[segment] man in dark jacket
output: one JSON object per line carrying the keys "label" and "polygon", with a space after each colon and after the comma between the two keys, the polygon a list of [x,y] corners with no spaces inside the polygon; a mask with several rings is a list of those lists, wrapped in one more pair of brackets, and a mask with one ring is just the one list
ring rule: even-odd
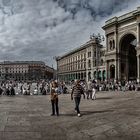
{"label": "man in dark jacket", "polygon": [[15,90],[13,86],[12,86],[10,90],[12,96],[15,95]]}
{"label": "man in dark jacket", "polygon": [[85,99],[84,91],[83,87],[80,85],[80,81],[78,80],[77,80],[75,85],[72,90],[71,97],[71,99],[72,101],[74,96],[75,104],[75,110],[77,113],[78,117],[80,117],[81,116],[79,108],[79,106],[81,98],[81,95],[82,93]]}

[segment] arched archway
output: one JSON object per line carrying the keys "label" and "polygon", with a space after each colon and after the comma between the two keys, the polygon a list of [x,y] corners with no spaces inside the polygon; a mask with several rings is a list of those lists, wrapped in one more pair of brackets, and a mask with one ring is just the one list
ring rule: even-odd
{"label": "arched archway", "polygon": [[101,80],[102,76],[101,75],[101,71],[98,71],[98,80],[102,81]]}
{"label": "arched archway", "polygon": [[81,76],[80,78],[80,73],[78,73],[78,78],[80,81]]}
{"label": "arched archway", "polygon": [[81,80],[85,79],[84,78],[84,73],[81,73]]}
{"label": "arched archway", "polygon": [[88,72],[88,80],[91,80],[91,72]]}
{"label": "arched archway", "polygon": [[137,64],[136,49],[135,49],[137,41],[135,36],[134,35],[130,33],[131,34],[125,34],[127,35],[123,36],[120,42],[120,64],[121,70],[120,68],[121,79],[124,80],[136,80],[137,76]]}
{"label": "arched archway", "polygon": [[86,72],[84,72],[84,79],[86,79]]}
{"label": "arched archway", "polygon": [[94,79],[98,78],[97,77],[96,71],[94,71]]}
{"label": "arched archway", "polygon": [[106,77],[106,71],[104,69],[102,73],[103,81],[105,81]]}
{"label": "arched archway", "polygon": [[115,65],[112,64],[110,67],[110,79],[115,79]]}

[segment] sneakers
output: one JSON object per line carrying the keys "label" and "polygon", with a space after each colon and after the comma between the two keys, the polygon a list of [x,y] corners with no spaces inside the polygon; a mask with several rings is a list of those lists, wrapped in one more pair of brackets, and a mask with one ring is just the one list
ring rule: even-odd
{"label": "sneakers", "polygon": [[78,117],[81,117],[81,115],[82,114],[78,113]]}

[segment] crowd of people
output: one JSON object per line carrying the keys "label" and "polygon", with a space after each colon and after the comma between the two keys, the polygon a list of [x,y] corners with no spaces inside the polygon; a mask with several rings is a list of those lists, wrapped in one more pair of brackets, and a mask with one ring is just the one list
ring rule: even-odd
{"label": "crowd of people", "polygon": [[[54,80],[48,81],[47,81],[41,80],[43,81],[31,82],[23,82],[9,81],[1,82],[0,85],[0,95],[46,95],[50,93],[50,88],[51,82]],[[83,88],[84,89],[84,93],[87,95],[87,99],[91,98],[92,99],[96,97],[92,97],[92,93],[94,93],[96,89],[96,91],[133,91],[131,90],[136,91],[140,90],[139,84],[134,81],[128,82],[123,81],[119,82],[105,82],[99,83],[94,80],[90,80],[87,82],[80,80],[80,84]],[[58,86],[58,89],[59,93],[65,93],[63,94],[70,93],[72,89],[72,88],[74,85],[74,81],[70,81],[69,83],[61,82],[57,82]],[[57,81],[56,79],[55,81]]]}
{"label": "crowd of people", "polygon": [[53,80],[49,81],[41,80],[43,81],[31,82],[23,82],[9,81],[1,82],[0,85],[0,95],[14,96],[15,95],[45,95],[50,94],[51,103],[52,107],[52,116],[56,114],[58,117],[59,115],[58,96],[60,94],[71,93],[71,100],[73,100],[74,98],[75,104],[75,111],[79,117],[81,116],[79,108],[81,97],[82,93],[84,97],[84,98],[94,100],[96,99],[96,92],[101,91],[122,91],[124,92],[128,90],[130,91],[134,90],[132,91],[140,90],[139,85],[139,84],[133,81],[134,82],[127,82],[123,81],[119,82],[107,82],[99,83],[94,80],[90,80],[87,82],[86,82],[82,80],[78,80],[72,81],[66,84],[67,83],[61,82],[56,81],[58,80]]}
{"label": "crowd of people", "polygon": [[106,81],[102,82],[98,81],[100,82],[98,82],[94,80],[89,80],[88,82],[82,81],[81,80],[81,84],[86,92],[87,91],[90,89],[93,89],[93,86],[96,90],[97,91],[139,91],[140,89],[140,85],[135,81],[131,81],[127,82],[123,80],[118,82],[113,82],[115,81],[109,82]]}
{"label": "crowd of people", "polygon": [[[81,99],[81,96],[82,94],[85,100],[85,98],[95,100],[96,98],[96,92],[99,91],[110,91],[108,90],[115,91],[121,91],[126,92],[124,91],[128,90],[132,91],[139,90],[139,84],[135,82],[125,82],[124,80],[120,82],[109,82],[111,83],[106,82],[98,84],[95,80],[89,80],[88,82],[77,80],[72,83],[70,83],[71,87],[71,100],[75,99],[74,100],[75,104],[75,112],[76,112],[78,117],[80,117],[81,116],[79,107]],[[59,85],[56,81],[52,82],[51,90],[50,94],[51,93],[52,112],[52,114],[50,115],[54,116],[56,111],[56,115],[59,116],[58,98],[59,93],[58,90]]]}
{"label": "crowd of people", "polygon": [[7,96],[14,95],[46,95],[47,93],[48,91],[49,93],[49,83],[44,81],[34,82],[24,82],[8,81],[3,81],[5,82],[1,82],[0,87],[0,95],[9,95]]}

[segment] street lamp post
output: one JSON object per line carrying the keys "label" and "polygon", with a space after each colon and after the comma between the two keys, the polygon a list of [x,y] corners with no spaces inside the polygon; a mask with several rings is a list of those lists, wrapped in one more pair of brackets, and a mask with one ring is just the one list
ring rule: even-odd
{"label": "street lamp post", "polygon": [[99,48],[99,44],[103,41],[105,40],[104,36],[99,33],[97,35],[93,33],[94,34],[90,35],[90,39],[91,39],[95,40],[96,44],[96,59],[95,57],[96,65],[96,80],[98,81],[99,78],[98,73],[99,59],[99,53],[98,55]]}
{"label": "street lamp post", "polygon": [[58,62],[60,57],[58,56],[54,56],[53,59],[55,59],[57,67],[56,74],[56,78],[58,81],[59,77],[58,75],[59,75]]}

